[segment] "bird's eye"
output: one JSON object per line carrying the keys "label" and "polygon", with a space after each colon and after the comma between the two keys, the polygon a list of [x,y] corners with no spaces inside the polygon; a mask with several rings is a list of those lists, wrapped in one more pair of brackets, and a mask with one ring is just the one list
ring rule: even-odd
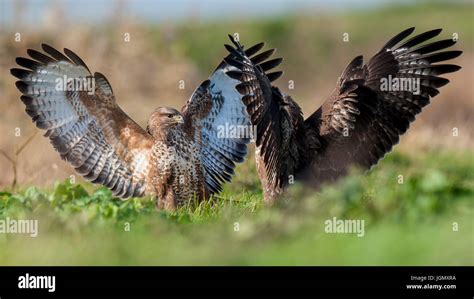
{"label": "bird's eye", "polygon": [[168,118],[172,118],[174,116],[172,114],[168,114]]}

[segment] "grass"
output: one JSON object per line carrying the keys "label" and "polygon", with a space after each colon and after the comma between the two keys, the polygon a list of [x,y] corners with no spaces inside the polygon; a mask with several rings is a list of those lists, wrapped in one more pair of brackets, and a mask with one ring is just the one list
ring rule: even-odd
{"label": "grass", "polygon": [[[42,185],[57,177],[69,177],[71,168],[62,163],[57,171],[50,165],[56,165],[58,157],[52,150],[38,151],[43,145],[38,143],[34,150],[24,152],[19,174],[20,191],[0,190],[0,219],[39,219],[39,235],[35,238],[23,235],[0,234],[0,265],[474,265],[473,215],[474,181],[474,162],[472,150],[414,150],[406,138],[403,152],[392,152],[367,176],[355,170],[351,176],[314,194],[301,186],[292,186],[285,200],[270,208],[264,205],[252,158],[238,167],[235,178],[216,199],[198,204],[192,203],[171,213],[156,210],[155,205],[149,198],[136,198],[126,201],[115,199],[108,190],[83,182],[72,184],[68,181],[57,182],[48,189],[28,185]],[[3,65],[5,70],[13,66],[14,58],[29,47],[35,48],[42,42],[74,49],[96,70],[106,73],[126,111],[144,120],[156,105],[180,106],[195,86],[213,70],[225,51],[222,46],[228,33],[238,32],[245,46],[265,40],[268,47],[278,47],[277,55],[286,58],[281,68],[286,73],[277,84],[284,90],[288,89],[285,82],[294,79],[296,88],[289,92],[309,113],[333,88],[335,80],[347,63],[361,53],[367,60],[393,34],[415,25],[418,33],[443,26],[442,38],[450,38],[455,31],[460,37],[456,48],[464,51],[467,59],[472,56],[473,47],[472,4],[436,3],[426,2],[411,6],[396,6],[375,10],[341,12],[333,15],[320,12],[266,19],[221,20],[214,22],[188,22],[166,26],[139,24],[133,28],[133,44],[123,45],[122,30],[114,27],[93,28],[56,26],[58,31],[32,31],[22,44],[11,43],[11,33],[0,36],[5,46],[0,52],[7,58]],[[442,90],[444,99],[437,98],[418,122],[425,120],[422,125],[434,128],[433,143],[452,144],[446,137],[454,126],[459,127],[464,139],[468,140],[472,105],[470,89],[462,88],[462,80],[468,80],[472,68],[466,61],[461,74]],[[0,75],[0,89],[7,100],[0,124],[3,132],[13,132],[17,128],[36,130],[25,116],[12,78]],[[344,219],[361,219],[365,221],[365,234],[362,238],[349,234],[324,234],[324,221],[333,217]],[[0,144],[6,151],[12,149],[19,139],[6,133]],[[11,183],[9,174],[4,172],[0,178],[0,187]],[[177,90],[176,81],[186,79],[187,90]],[[350,35],[349,43],[342,42],[342,32]],[[107,53],[107,59],[95,59],[100,53]],[[425,132],[421,131],[413,136],[426,138]],[[464,119],[466,123],[464,131],[459,122]],[[423,119],[424,115],[432,115],[433,120]]]}
{"label": "grass", "polygon": [[[263,205],[252,161],[240,166],[242,172],[248,169],[249,173],[237,177],[235,182],[228,184],[219,199],[199,204],[192,203],[173,212],[157,211],[153,202],[148,198],[136,198],[126,201],[115,199],[107,189],[66,182],[57,183],[52,190],[39,190],[32,186],[18,193],[0,192],[0,218],[39,219],[39,234],[35,239],[25,235],[0,234],[0,264],[9,265],[254,265],[474,265],[473,231],[474,163],[471,152],[432,152],[419,156],[410,156],[395,152],[391,154],[367,175],[356,172],[334,186],[326,186],[319,194],[312,194],[300,186],[293,186],[284,201],[273,207]],[[365,236],[360,238],[352,234],[324,234],[324,221],[333,217],[344,219],[363,219],[365,223]],[[459,231],[452,230],[454,221],[459,226]],[[399,175],[403,175],[403,183],[399,184]]]}

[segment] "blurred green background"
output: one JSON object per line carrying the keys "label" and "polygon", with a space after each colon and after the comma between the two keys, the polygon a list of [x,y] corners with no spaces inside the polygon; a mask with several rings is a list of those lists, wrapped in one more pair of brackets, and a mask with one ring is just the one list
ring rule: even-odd
{"label": "blurred green background", "polygon": [[[151,1],[111,1],[85,2],[79,9],[70,1],[37,1],[44,4],[40,10],[36,1],[3,1],[1,19],[0,129],[4,132],[0,140],[0,191],[0,219],[39,219],[39,234],[37,238],[19,235],[0,234],[0,265],[159,265],[163,264],[202,265],[474,265],[474,225],[473,86],[474,11],[471,1],[428,2],[389,1],[377,4],[373,1],[362,1],[356,5],[349,1],[336,1],[336,8],[325,2],[296,1],[295,8],[287,1],[275,1],[277,9],[272,10],[272,1],[258,1],[253,7],[246,2],[227,1],[226,12],[219,13],[217,1],[185,1],[156,3]],[[444,28],[440,38],[452,38],[455,33],[460,41],[455,47],[465,53],[453,62],[464,67],[460,72],[444,75],[451,81],[424,111],[394,151],[367,175],[357,172],[333,186],[328,186],[319,193],[311,193],[302,186],[293,186],[284,201],[273,207],[263,205],[252,154],[237,170],[233,181],[217,199],[200,205],[192,204],[172,213],[157,211],[149,198],[121,201],[112,197],[109,191],[85,182],[56,154],[46,139],[33,133],[37,130],[26,115],[9,72],[16,56],[24,56],[27,48],[37,48],[44,42],[58,48],[67,47],[79,54],[92,70],[104,73],[112,84],[119,103],[130,116],[144,126],[150,112],[157,106],[181,107],[197,85],[211,73],[225,54],[228,33],[239,33],[241,42],[248,46],[261,41],[278,49],[276,56],[286,59],[280,67],[286,74],[275,83],[295,98],[302,107],[306,116],[313,112],[331,92],[343,68],[356,55],[363,54],[366,60],[396,33],[414,25],[418,33],[435,28]],[[324,234],[324,221],[331,218],[365,220],[365,236],[360,238],[352,234]],[[161,11],[161,15],[146,15],[143,11]],[[101,9],[109,12],[103,16],[96,11]],[[294,89],[288,89],[290,80],[294,83]],[[185,83],[185,89],[179,89],[180,81]],[[131,42],[123,41],[128,32]],[[400,174],[404,179],[403,185],[398,182]]]}

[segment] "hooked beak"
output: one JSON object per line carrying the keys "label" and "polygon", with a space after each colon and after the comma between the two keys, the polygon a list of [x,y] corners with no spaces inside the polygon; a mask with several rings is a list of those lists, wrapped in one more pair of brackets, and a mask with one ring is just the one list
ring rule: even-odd
{"label": "hooked beak", "polygon": [[176,115],[174,116],[173,117],[174,121],[179,124],[183,124],[184,122],[184,120],[182,116],[180,115]]}

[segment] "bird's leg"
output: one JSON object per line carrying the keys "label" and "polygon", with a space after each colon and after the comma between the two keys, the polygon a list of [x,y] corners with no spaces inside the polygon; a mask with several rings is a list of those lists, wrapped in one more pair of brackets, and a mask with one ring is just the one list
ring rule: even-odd
{"label": "bird's leg", "polygon": [[156,195],[152,198],[155,200],[155,205],[157,210],[160,211],[163,209],[162,200],[160,200],[160,197]]}
{"label": "bird's leg", "polygon": [[265,185],[262,185],[264,193],[264,200],[266,204],[271,205],[272,205],[276,202],[282,197],[283,189],[281,188]]}
{"label": "bird's leg", "polygon": [[165,210],[170,211],[174,211],[176,208],[177,207],[176,202],[176,197],[172,188],[169,188],[165,199],[165,207],[164,205]]}
{"label": "bird's leg", "polygon": [[169,188],[164,195],[165,196],[157,196],[156,199],[156,207],[161,210],[163,209],[167,211],[173,211],[177,208],[176,201],[176,197],[172,188]]}

